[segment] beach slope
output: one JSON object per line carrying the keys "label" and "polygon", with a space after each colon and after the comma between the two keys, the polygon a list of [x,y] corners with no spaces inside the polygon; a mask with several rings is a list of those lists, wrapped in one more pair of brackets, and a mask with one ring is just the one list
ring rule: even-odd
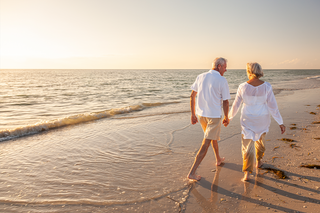
{"label": "beach slope", "polygon": [[[223,128],[221,138],[219,145],[221,155],[226,157],[225,163],[220,167],[214,167],[214,157],[213,153],[208,153],[197,172],[203,177],[200,181],[193,183],[190,195],[185,205],[185,212],[271,212],[318,212],[320,207],[320,167],[320,98],[319,100],[320,89],[308,89],[306,90],[284,91],[276,96],[279,108],[287,128],[285,134],[281,135],[279,126],[273,119],[270,128],[269,132],[266,137],[266,151],[263,160],[263,168],[255,171],[250,175],[251,180],[245,183],[241,181],[242,176],[241,139],[239,120],[240,112],[227,128]],[[280,170],[281,174],[276,170]]]}

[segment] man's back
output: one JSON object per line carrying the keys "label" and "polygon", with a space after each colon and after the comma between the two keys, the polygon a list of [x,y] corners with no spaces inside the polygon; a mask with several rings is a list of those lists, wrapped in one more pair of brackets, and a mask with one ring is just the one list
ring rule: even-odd
{"label": "man's back", "polygon": [[214,118],[220,118],[222,114],[221,111],[222,100],[226,100],[230,98],[229,89],[227,81],[224,77],[220,75],[220,73],[214,70],[210,70],[209,72],[203,73],[199,75],[194,83],[190,88],[196,92],[197,92],[198,99],[197,100],[196,113],[201,116],[205,117]]}

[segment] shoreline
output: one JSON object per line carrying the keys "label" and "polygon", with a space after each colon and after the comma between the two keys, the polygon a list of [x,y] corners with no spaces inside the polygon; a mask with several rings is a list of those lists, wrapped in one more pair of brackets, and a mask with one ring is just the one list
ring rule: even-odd
{"label": "shoreline", "polygon": [[[320,206],[320,201],[319,197],[320,189],[320,170],[301,167],[299,166],[303,164],[320,164],[320,160],[318,156],[320,155],[320,132],[320,124],[311,124],[315,121],[320,121],[320,103],[319,98],[320,88],[315,89],[295,90],[288,93],[283,93],[276,96],[278,106],[286,127],[286,132],[281,136],[280,129],[277,123],[272,119],[269,131],[266,137],[266,151],[263,160],[263,168],[272,168],[282,170],[288,179],[278,179],[274,174],[262,169],[253,172],[250,176],[251,180],[245,183],[240,180],[243,176],[242,168],[240,122],[239,123],[240,111],[227,128],[222,128],[221,139],[219,142],[220,156],[227,156],[224,165],[220,167],[214,166],[215,161],[213,151],[208,151],[208,153],[199,167],[197,173],[203,176],[201,180],[192,184],[190,195],[185,204],[185,208],[184,212],[250,212],[274,212],[278,211],[283,212],[317,212]],[[291,142],[280,140],[284,138],[295,140]],[[225,139],[228,132],[235,132]],[[316,114],[310,114],[311,111]]]}
{"label": "shoreline", "polygon": [[[297,167],[301,163],[313,163],[314,156],[319,156],[317,141],[311,146],[315,150],[300,151],[308,147],[310,143],[301,140],[307,137],[320,137],[319,129],[314,130],[310,125],[320,113],[315,107],[320,104],[317,100],[320,89],[285,90],[289,87],[293,88],[291,83],[276,96],[280,111],[288,129],[284,136],[280,134],[280,129],[273,119],[267,136],[266,153],[263,161],[268,166],[284,170],[290,179],[277,180],[273,174],[262,170],[257,178],[255,172],[251,175],[252,180],[245,184],[240,180],[243,176],[242,168],[239,112],[227,128],[222,127],[221,138],[219,145],[221,156],[226,158],[224,166],[216,168],[212,147],[208,152],[197,172],[203,178],[199,182],[190,184],[186,177],[202,140],[203,134],[200,124],[190,125],[190,112],[178,113],[159,113],[152,117],[144,116],[147,112],[141,111],[131,119],[104,119],[54,130],[2,142],[2,185],[2,197],[0,209],[15,212],[42,211],[76,212],[95,212],[99,211],[122,212],[126,211],[149,212],[243,212],[258,210],[262,212],[269,210],[289,212],[298,211],[312,212],[319,192],[319,176],[314,176],[320,171]],[[303,148],[291,148],[289,144],[277,139],[290,138],[296,140],[295,144]],[[173,109],[189,108],[189,103],[182,103]],[[296,123],[297,130],[289,130],[291,123]],[[319,81],[303,81],[316,86]],[[121,158],[113,159],[117,152]],[[113,203],[108,196],[119,201]],[[312,111],[318,115],[308,114]],[[20,205],[25,201],[28,205]],[[301,158],[295,164],[294,160]],[[19,192],[24,192],[21,198]],[[305,195],[309,200],[303,200]],[[44,189],[48,191],[42,195]],[[291,206],[299,204],[297,208]],[[303,133],[315,135],[308,136]],[[62,194],[59,190],[65,190]],[[41,205],[46,203],[51,205]]]}

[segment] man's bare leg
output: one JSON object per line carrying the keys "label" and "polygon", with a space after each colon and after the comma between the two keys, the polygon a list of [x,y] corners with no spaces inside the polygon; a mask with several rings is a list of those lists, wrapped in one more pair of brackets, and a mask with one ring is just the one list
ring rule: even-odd
{"label": "man's bare leg", "polygon": [[201,176],[195,174],[196,170],[202,161],[205,156],[210,145],[210,141],[212,140],[207,139],[203,139],[202,145],[201,146],[195,158],[195,160],[193,166],[192,166],[190,171],[187,177],[189,178],[187,179],[200,180],[201,178]]}
{"label": "man's bare leg", "polygon": [[219,149],[217,140],[211,140],[212,145],[214,153],[215,153],[216,161],[216,166],[222,165],[220,164],[226,159],[223,157],[221,158],[219,154]]}

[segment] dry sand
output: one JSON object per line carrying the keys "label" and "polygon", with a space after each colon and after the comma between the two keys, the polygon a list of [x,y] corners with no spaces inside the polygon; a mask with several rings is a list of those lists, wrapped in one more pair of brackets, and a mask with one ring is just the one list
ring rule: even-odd
{"label": "dry sand", "polygon": [[[263,168],[273,168],[282,170],[287,177],[286,179],[280,179],[273,173],[263,169],[256,170],[250,175],[251,180],[245,183],[241,182],[243,175],[242,169],[240,124],[239,120],[240,112],[227,128],[223,128],[219,145],[221,156],[225,156],[226,160],[223,166],[219,167],[214,166],[215,161],[213,153],[211,149],[196,172],[203,177],[200,181],[193,183],[190,194],[181,211],[188,213],[211,212],[320,212],[320,169],[308,168],[300,167],[300,165],[307,164],[320,164],[320,125],[312,122],[320,122],[320,89],[311,89],[309,90],[284,91],[276,96],[279,108],[287,130],[282,136],[280,133],[280,129],[277,123],[272,119],[270,130],[266,137],[266,151],[263,161],[264,163]],[[282,141],[282,138],[292,139],[294,142]]]}

